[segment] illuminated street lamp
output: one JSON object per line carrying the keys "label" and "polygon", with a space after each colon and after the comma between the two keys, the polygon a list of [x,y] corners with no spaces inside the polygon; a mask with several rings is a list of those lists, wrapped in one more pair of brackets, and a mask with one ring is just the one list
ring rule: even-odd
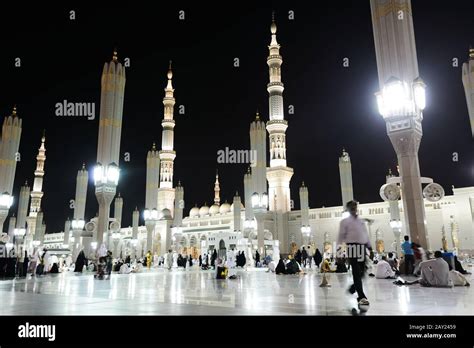
{"label": "illuminated street lamp", "polygon": [[145,208],[143,216],[144,215],[145,224],[147,231],[147,240],[146,249],[151,251],[152,249],[152,240],[153,236],[152,234],[155,228],[157,222],[159,218],[157,208],[152,208],[154,209],[146,209]]}
{"label": "illuminated street lamp", "polygon": [[254,213],[256,221],[257,233],[257,240],[258,248],[263,255],[264,248],[264,219],[268,206],[268,194],[266,193],[259,194],[256,192],[252,195],[251,200],[252,206]]}
{"label": "illuminated street lamp", "polygon": [[404,206],[405,220],[407,224],[407,231],[412,237],[413,241],[427,248],[428,244],[425,222],[425,210],[422,190],[418,156],[418,151],[422,136],[422,123],[423,117],[422,112],[426,105],[426,85],[420,77],[412,81],[404,81],[391,76],[376,95],[379,112],[383,117],[386,123],[386,130],[396,153],[400,170],[402,197]]}
{"label": "illuminated street lamp", "polygon": [[110,205],[116,193],[116,188],[119,181],[120,171],[117,165],[113,163],[105,166],[98,162],[93,171],[93,175],[95,187],[95,192],[99,205],[99,212],[98,225],[96,231],[94,231],[94,236],[93,241],[100,245],[103,242],[104,234],[108,232],[109,214],[110,216]]}

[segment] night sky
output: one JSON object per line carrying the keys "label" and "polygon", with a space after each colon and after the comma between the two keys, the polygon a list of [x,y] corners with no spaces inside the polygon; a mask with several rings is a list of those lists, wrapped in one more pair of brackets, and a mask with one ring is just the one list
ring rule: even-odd
{"label": "night sky", "polygon": [[[119,60],[130,57],[131,67],[127,70],[121,146],[121,176],[118,190],[124,198],[123,226],[131,225],[132,209],[145,207],[145,157],[153,142],[161,146],[164,91],[168,61],[173,60],[176,105],[185,105],[185,115],[179,115],[175,106],[175,185],[180,179],[185,188],[185,216],[195,204],[212,203],[215,169],[219,168],[222,200],[231,201],[236,189],[243,195],[243,177],[247,164],[217,164],[217,151],[224,148],[245,149],[249,147],[249,125],[258,109],[264,120],[268,120],[268,68],[266,64],[270,36],[271,12],[275,9],[283,66],[285,117],[290,125],[287,131],[287,164],[296,171],[290,184],[295,208],[299,207],[298,189],[303,179],[310,190],[310,208],[341,205],[338,159],[344,146],[351,156],[355,198],[362,202],[380,201],[379,191],[389,167],[395,170],[396,156],[385,130],[385,123],[377,111],[374,93],[379,90],[369,0],[329,2],[267,2],[266,6],[236,2],[219,5],[197,1],[193,5],[177,2],[111,3],[107,6],[25,5],[0,10],[0,31],[2,50],[0,57],[0,121],[17,103],[18,113],[23,120],[23,130],[20,148],[21,160],[17,165],[14,194],[17,203],[20,185],[27,180],[32,185],[38,149],[43,128],[47,136],[43,207],[48,232],[62,231],[66,217],[72,217],[69,201],[74,198],[77,171],[85,161],[90,173],[96,159],[100,97],[100,78],[104,62],[111,59],[114,46],[118,46]],[[423,126],[424,134],[419,155],[422,176],[432,177],[451,195],[451,186],[460,187],[474,184],[474,143],[471,135],[461,75],[462,62],[467,60],[469,44],[474,42],[474,0],[441,1],[413,0],[412,4],[420,75],[428,87]],[[90,122],[86,117],[55,117],[55,103],[63,102],[96,102],[96,119]],[[93,184],[90,179],[85,219],[93,218],[98,210]],[[350,58],[350,67],[344,68],[342,64],[344,56]],[[76,20],[69,20],[69,10],[76,10]],[[14,67],[15,57],[21,57],[21,68]],[[123,162],[124,152],[130,153],[131,162]],[[185,21],[179,20],[179,10],[185,10]],[[452,58],[459,58],[459,67],[452,67]],[[295,20],[288,20],[289,10],[294,10]],[[296,113],[288,115],[288,105],[293,105]],[[459,162],[453,162],[453,151],[459,154]],[[237,69],[233,64],[236,57],[241,61]],[[16,204],[10,211],[16,213]]]}

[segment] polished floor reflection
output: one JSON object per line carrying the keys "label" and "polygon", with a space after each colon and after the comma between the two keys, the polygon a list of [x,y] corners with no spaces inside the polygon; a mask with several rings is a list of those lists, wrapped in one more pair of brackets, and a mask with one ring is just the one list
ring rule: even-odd
{"label": "polished floor reflection", "polygon": [[[92,274],[82,274],[66,273],[27,279],[0,281],[0,315],[297,315],[351,315],[351,309],[357,306],[355,296],[351,297],[346,291],[351,281],[350,274],[330,274],[330,288],[320,288],[321,275],[314,272],[301,276],[292,275],[280,276],[256,269],[247,271],[238,271],[239,280],[215,280],[213,271],[183,270],[173,271],[153,270],[138,274],[123,275],[113,274],[110,280],[95,280]],[[423,288],[418,285],[400,287],[392,284],[392,280],[377,280],[373,278],[365,278],[365,292],[371,303],[367,315],[474,315],[474,291],[472,287],[438,288]],[[467,275],[472,283],[473,275]]]}

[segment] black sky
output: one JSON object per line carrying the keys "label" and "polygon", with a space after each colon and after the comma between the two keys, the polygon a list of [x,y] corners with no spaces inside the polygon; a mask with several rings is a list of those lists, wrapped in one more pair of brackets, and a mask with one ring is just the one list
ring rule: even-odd
{"label": "black sky", "polygon": [[[142,211],[145,197],[145,157],[153,142],[161,144],[162,105],[168,61],[173,59],[176,105],[185,105],[185,115],[175,114],[175,183],[180,179],[185,188],[186,215],[192,206],[212,203],[215,168],[219,168],[223,200],[231,201],[234,191],[243,192],[244,164],[216,165],[216,153],[220,148],[244,149],[249,147],[248,129],[257,109],[268,120],[268,69],[266,63],[270,35],[271,11],[275,10],[283,59],[282,76],[285,85],[284,104],[295,106],[295,115],[288,115],[287,150],[288,165],[296,170],[291,183],[292,197],[299,208],[298,188],[303,179],[310,190],[310,207],[340,205],[338,159],[343,146],[349,151],[352,162],[355,197],[362,202],[381,201],[378,192],[389,167],[395,169],[396,157],[385,131],[385,123],[377,112],[374,97],[378,84],[369,1],[358,0],[338,2],[270,2],[259,4],[236,2],[218,5],[210,3],[151,2],[99,5],[33,5],[19,4],[14,8],[1,7],[0,16],[0,32],[2,52],[0,56],[0,115],[9,115],[15,102],[23,122],[23,132],[20,146],[21,160],[17,167],[14,192],[17,201],[20,185],[26,180],[32,183],[37,151],[43,127],[47,133],[46,174],[43,189],[45,193],[42,204],[49,233],[62,230],[67,216],[72,217],[69,200],[74,198],[76,173],[84,160],[90,170],[96,158],[100,95],[100,76],[104,62],[110,60],[114,46],[118,46],[119,58],[129,57],[132,65],[127,71],[121,150],[131,154],[131,162],[121,161],[121,178],[118,190],[124,198],[123,225],[131,225],[131,212],[137,206]],[[412,4],[420,74],[428,85],[428,99],[423,121],[424,135],[420,151],[421,175],[432,177],[451,195],[451,184],[457,187],[474,185],[474,151],[461,76],[461,64],[466,60],[469,44],[474,42],[474,0],[441,1],[413,0]],[[96,102],[96,120],[54,116],[55,104],[64,100],[75,102]],[[90,180],[86,213],[89,219],[99,210]],[[344,57],[350,58],[350,68],[344,68],[341,63]],[[76,10],[76,21],[69,20],[69,10]],[[21,69],[14,66],[15,57],[21,57]],[[178,20],[179,10],[185,10],[185,21]],[[452,67],[452,58],[459,58],[459,67]],[[459,153],[459,162],[452,162],[453,152]],[[233,67],[235,57],[240,58],[240,68]],[[295,20],[288,20],[289,10],[294,11]]]}

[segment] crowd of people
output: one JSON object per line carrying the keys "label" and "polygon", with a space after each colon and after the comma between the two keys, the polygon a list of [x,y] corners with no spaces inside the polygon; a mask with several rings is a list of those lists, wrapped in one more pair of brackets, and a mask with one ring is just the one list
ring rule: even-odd
{"label": "crowd of people", "polygon": [[15,255],[15,249],[11,248],[7,257],[0,257],[0,279],[7,279],[16,277],[20,278],[29,276],[41,276],[47,274],[53,274],[58,273],[70,267],[72,263],[72,259],[69,257],[63,259],[53,254],[51,254],[47,248],[37,249],[31,255],[26,251],[22,251],[19,255]]}

